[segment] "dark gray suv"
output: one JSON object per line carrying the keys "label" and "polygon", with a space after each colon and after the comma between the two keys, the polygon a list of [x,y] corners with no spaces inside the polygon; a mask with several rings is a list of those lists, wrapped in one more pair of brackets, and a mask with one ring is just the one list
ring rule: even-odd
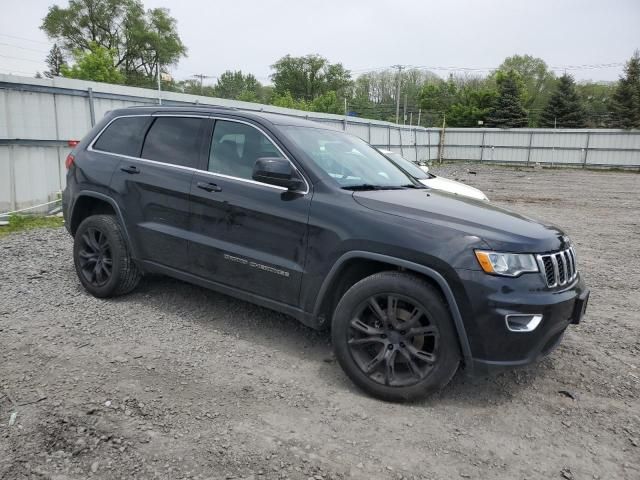
{"label": "dark gray suv", "polygon": [[110,112],[69,155],[67,181],[63,202],[67,228],[74,237],[74,263],[81,283],[94,296],[105,297],[131,292],[145,272],[162,273],[285,313],[316,329],[329,326],[337,359],[348,376],[366,392],[388,401],[420,398],[445,386],[461,365],[468,374],[482,374],[500,368],[528,364],[555,348],[569,324],[581,322],[589,294],[579,275],[575,249],[562,231],[484,202],[428,189],[361,139],[294,117],[210,107],[179,108],[139,107]]}

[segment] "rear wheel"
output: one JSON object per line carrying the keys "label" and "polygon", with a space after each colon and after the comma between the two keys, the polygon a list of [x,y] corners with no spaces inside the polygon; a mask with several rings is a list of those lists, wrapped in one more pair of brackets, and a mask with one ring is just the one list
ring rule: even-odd
{"label": "rear wheel", "polygon": [[113,215],[93,215],[82,221],[77,230],[74,239],[74,263],[79,280],[88,292],[97,297],[106,297],[124,294],[134,290],[142,276],[130,256],[120,224]]}
{"label": "rear wheel", "polygon": [[443,388],[456,372],[460,359],[458,346],[449,311],[439,292],[420,277],[402,272],[382,272],[363,279],[348,290],[340,301],[334,313],[332,325],[332,339],[337,359],[344,370],[354,383],[371,395],[384,400],[399,401],[419,399]]}

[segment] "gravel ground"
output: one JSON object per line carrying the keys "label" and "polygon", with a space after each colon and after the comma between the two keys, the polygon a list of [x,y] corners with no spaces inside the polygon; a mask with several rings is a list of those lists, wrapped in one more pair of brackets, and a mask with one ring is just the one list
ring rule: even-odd
{"label": "gravel ground", "polygon": [[71,263],[72,240],[63,229],[46,229],[10,235],[0,240],[0,478],[5,479],[261,478],[328,479],[357,478],[640,479],[640,384],[638,324],[640,272],[640,175],[632,173],[520,169],[458,164],[436,168],[432,171],[479,186],[496,203],[563,226],[576,243],[581,271],[592,291],[590,307],[584,323],[569,330],[561,347],[539,364],[491,378],[471,380],[459,374],[444,392],[417,404],[401,405],[378,402],[355,389],[332,358],[328,335],[309,330],[288,317],[190,285],[162,277],[145,278],[135,293],[113,300],[96,300],[81,289]]}

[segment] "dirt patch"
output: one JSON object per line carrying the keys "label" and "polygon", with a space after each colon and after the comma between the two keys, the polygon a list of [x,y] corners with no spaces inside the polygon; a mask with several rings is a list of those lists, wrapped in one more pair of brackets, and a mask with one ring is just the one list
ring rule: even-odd
{"label": "dirt patch", "polygon": [[577,244],[580,269],[593,293],[585,323],[570,329],[559,349],[537,365],[485,379],[472,380],[460,375],[440,394],[417,404],[395,405],[373,400],[354,388],[331,357],[328,334],[313,332],[288,317],[161,276],[147,278],[133,294],[114,300],[98,300],[86,294],[77,282],[71,259],[71,240],[62,229],[29,231],[0,238],[0,479],[179,478],[329,479],[356,478],[640,479],[640,383],[638,325],[640,270],[640,174],[553,170],[521,170],[488,166],[456,164],[431,169],[435,172],[480,187],[496,203],[562,226]]}

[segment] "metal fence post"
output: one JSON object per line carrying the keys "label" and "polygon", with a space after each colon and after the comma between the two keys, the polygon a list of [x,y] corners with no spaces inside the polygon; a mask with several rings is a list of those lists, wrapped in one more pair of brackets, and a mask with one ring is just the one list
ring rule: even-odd
{"label": "metal fence post", "polygon": [[427,130],[427,137],[428,143],[427,141],[428,149],[428,157],[427,159],[430,163],[431,159],[431,147],[430,134],[430,130]]}
{"label": "metal fence post", "polygon": [[591,132],[587,131],[586,145],[584,151],[585,149],[585,152],[583,162],[583,168],[586,168],[590,141],[590,133]]}
{"label": "metal fence post", "polygon": [[530,161],[532,147],[532,143],[534,132],[530,132],[529,145],[528,144],[527,159],[527,165],[529,165]]}
{"label": "metal fence post", "polygon": [[416,163],[419,162],[418,156],[418,152],[417,133],[417,129],[414,129],[414,143],[415,161]]}
{"label": "metal fence post", "polygon": [[88,87],[88,95],[89,103],[90,117],[91,127],[95,126],[95,113],[94,102],[93,91],[91,87]]}
{"label": "metal fence post", "polygon": [[371,144],[372,138],[372,125],[370,121],[368,124],[368,143]]}
{"label": "metal fence post", "polygon": [[347,125],[347,121],[346,116],[343,120],[343,131],[346,131]]}
{"label": "metal fence post", "polygon": [[483,157],[485,144],[485,137],[486,131],[484,131],[482,132],[481,149],[480,159],[481,163],[483,161]]}

